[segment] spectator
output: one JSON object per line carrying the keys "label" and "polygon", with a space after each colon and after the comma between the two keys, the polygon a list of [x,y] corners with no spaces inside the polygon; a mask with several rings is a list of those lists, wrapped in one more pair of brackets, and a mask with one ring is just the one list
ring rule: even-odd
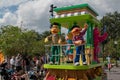
{"label": "spectator", "polygon": [[37,71],[39,71],[41,66],[40,60],[41,59],[37,58],[36,63]]}
{"label": "spectator", "polygon": [[28,56],[26,56],[24,60],[25,60],[26,70],[27,71],[31,70],[30,69],[30,61]]}
{"label": "spectator", "polygon": [[19,53],[15,58],[15,66],[17,71],[21,70],[22,68],[21,64],[22,58],[22,57]]}
{"label": "spectator", "polygon": [[14,69],[15,65],[15,56],[12,56],[10,60],[10,64],[12,71]]}
{"label": "spectator", "polygon": [[109,55],[108,56],[107,58],[106,58],[108,62],[108,68],[110,72],[111,67],[111,63],[110,59],[111,59]]}

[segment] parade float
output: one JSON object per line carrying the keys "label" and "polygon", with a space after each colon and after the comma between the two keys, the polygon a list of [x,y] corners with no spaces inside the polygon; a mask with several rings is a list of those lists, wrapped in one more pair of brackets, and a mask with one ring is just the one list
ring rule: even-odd
{"label": "parade float", "polygon": [[[97,20],[98,13],[91,7],[87,4],[80,4],[78,5],[67,6],[56,8],[58,7],[54,7],[54,5],[51,5],[52,9],[52,11],[50,11],[52,16],[50,18],[50,23],[52,24],[50,29],[51,33],[52,36],[48,36],[45,40],[45,42],[52,40],[51,41],[53,42],[49,43],[51,44],[45,45],[46,53],[46,55],[49,55],[50,59],[51,60],[47,63],[49,64],[44,64],[44,68],[48,70],[47,74],[46,75],[45,80],[106,80],[106,74],[103,69],[103,67],[104,63],[101,62],[94,58],[96,57],[93,57],[98,55],[94,55],[94,50],[95,48],[94,43],[96,39],[94,39],[94,29],[98,27],[99,26],[100,26],[99,20]],[[79,29],[79,32],[84,31],[82,30],[86,29],[86,31],[84,35],[81,36],[84,36],[85,40],[80,40],[78,41],[74,44],[69,44],[65,42],[62,42],[62,40],[60,40],[58,36],[61,36],[61,27],[67,28],[68,30],[68,32],[67,37],[71,40],[73,40],[74,34],[71,33],[76,33]],[[65,51],[67,46],[73,46],[69,49],[73,49],[73,53],[72,55],[73,57],[72,62],[66,62],[66,59],[68,55],[65,55]],[[85,46],[85,49],[81,49],[81,52],[85,52],[85,54],[82,54],[76,55],[76,49],[78,46],[78,45],[76,46],[76,44],[83,45]],[[75,64],[75,60],[74,62],[76,56],[79,56],[79,65],[73,65]],[[86,60],[86,64],[84,66],[82,59],[83,56],[85,56]],[[105,39],[107,35],[103,35],[105,36],[99,36],[100,39],[101,37],[101,41],[105,40]],[[77,28],[75,28],[73,29],[73,26],[77,26]],[[74,31],[74,29],[75,29],[77,30]],[[98,35],[100,35],[99,33]],[[88,25],[85,25],[86,24]],[[96,26],[97,24],[97,27]],[[55,37],[56,36],[58,37]],[[82,51],[83,50],[85,51]]]}

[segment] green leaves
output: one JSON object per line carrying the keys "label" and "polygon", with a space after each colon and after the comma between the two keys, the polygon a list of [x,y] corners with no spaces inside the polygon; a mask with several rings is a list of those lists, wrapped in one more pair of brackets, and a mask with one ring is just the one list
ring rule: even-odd
{"label": "green leaves", "polygon": [[[107,42],[104,44],[106,44],[105,47],[105,55],[107,56],[109,54],[113,57],[115,57],[117,53],[117,57],[118,55],[120,58],[120,34],[119,36],[120,32],[120,13],[117,12],[117,11],[113,13],[107,13],[101,20],[102,25],[105,26],[106,26],[108,35]],[[114,42],[117,41],[118,43],[116,46]]]}
{"label": "green leaves", "polygon": [[120,36],[119,37],[120,31],[120,13],[116,12],[112,13],[107,13],[106,16],[105,15],[101,21],[104,27],[105,24],[107,27],[107,31],[109,35],[109,39],[118,39]]}
{"label": "green leaves", "polygon": [[46,31],[42,34],[38,34],[40,33],[33,31],[35,30],[30,30],[24,29],[24,30],[18,27],[19,26],[13,26],[9,25],[7,26],[3,26],[0,31],[0,48],[4,53],[6,55],[10,56],[14,55],[18,53],[32,55],[37,54],[41,55],[44,54],[45,50],[44,49],[44,43],[43,39],[50,34],[48,31]]}

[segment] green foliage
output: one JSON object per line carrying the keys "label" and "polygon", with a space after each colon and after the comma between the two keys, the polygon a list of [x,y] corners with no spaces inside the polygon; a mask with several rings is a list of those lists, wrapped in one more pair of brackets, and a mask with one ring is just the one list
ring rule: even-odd
{"label": "green foliage", "polygon": [[47,31],[46,31],[42,34],[40,34],[36,32],[33,30],[29,30],[25,29],[23,30],[20,28],[16,26],[13,26],[10,25],[6,26],[2,26],[0,30],[0,45],[1,43],[0,48],[4,53],[5,55],[9,56],[16,55],[18,53],[30,55],[34,55],[36,54],[43,55],[45,52],[44,47],[45,43],[44,45],[44,41],[43,39],[49,34],[51,34]]}
{"label": "green foliage", "polygon": [[[107,27],[108,38],[107,39],[105,43],[104,41],[105,47],[105,52],[104,50],[105,53],[103,54],[107,56],[108,54],[112,56],[113,57],[120,57],[120,34],[119,36],[120,32],[120,13],[118,13],[117,11],[113,13],[107,13],[101,20],[102,25]],[[116,41],[117,41],[117,44],[113,43]]]}
{"label": "green foliage", "polygon": [[107,31],[109,35],[109,39],[108,37],[109,41],[111,39],[117,40],[120,36],[119,37],[120,31],[120,13],[116,12],[112,13],[107,13],[106,16],[105,15],[101,21],[104,26],[106,25],[107,27]]}

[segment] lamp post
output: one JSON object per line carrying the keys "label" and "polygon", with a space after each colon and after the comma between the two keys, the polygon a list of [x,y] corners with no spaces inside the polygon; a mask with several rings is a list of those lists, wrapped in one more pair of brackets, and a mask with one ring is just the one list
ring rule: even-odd
{"label": "lamp post", "polygon": [[116,49],[115,53],[116,51],[116,57],[115,55],[116,61],[116,67],[118,67],[117,60],[117,46],[118,42],[116,41],[114,41],[114,44]]}

